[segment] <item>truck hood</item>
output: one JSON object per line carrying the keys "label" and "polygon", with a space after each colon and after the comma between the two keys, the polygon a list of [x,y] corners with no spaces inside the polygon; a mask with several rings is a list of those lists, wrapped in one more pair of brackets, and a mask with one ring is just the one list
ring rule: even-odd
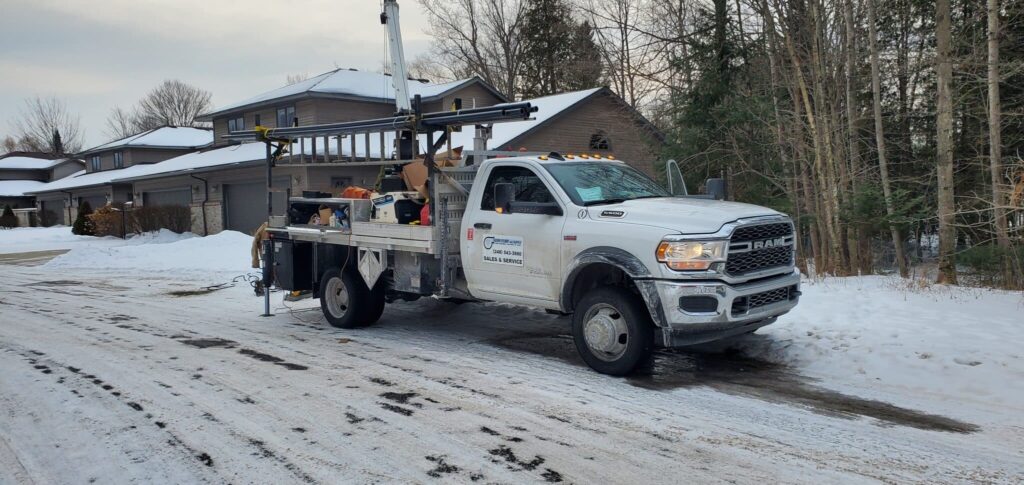
{"label": "truck hood", "polygon": [[707,199],[666,197],[660,198],[631,200],[616,204],[598,205],[586,208],[591,219],[606,222],[618,222],[659,227],[685,234],[705,234],[717,232],[724,224],[743,218],[762,216],[783,215],[776,211],[765,207],[742,203]]}

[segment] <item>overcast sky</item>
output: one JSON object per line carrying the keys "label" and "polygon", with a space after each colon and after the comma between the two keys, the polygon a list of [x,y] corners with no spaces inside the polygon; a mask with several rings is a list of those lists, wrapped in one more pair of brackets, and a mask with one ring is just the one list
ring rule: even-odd
{"label": "overcast sky", "polygon": [[[177,78],[212,92],[214,106],[225,105],[283,85],[289,73],[315,75],[337,67],[379,70],[385,55],[385,29],[379,22],[380,0],[41,0],[0,0],[0,138],[15,131],[11,123],[18,115],[25,97],[54,95],[66,100],[71,111],[80,114],[86,147],[106,142],[106,118],[112,106],[128,107],[164,79]],[[402,29],[407,60],[429,49],[426,18],[416,0],[404,0],[400,1]]]}

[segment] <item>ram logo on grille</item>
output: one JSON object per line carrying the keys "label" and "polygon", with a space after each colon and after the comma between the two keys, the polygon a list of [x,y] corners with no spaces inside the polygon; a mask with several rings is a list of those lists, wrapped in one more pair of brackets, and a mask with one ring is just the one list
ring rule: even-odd
{"label": "ram logo on grille", "polygon": [[787,245],[786,237],[781,237],[779,238],[769,239],[758,241],[754,241],[752,245],[752,249],[755,250],[770,248]]}

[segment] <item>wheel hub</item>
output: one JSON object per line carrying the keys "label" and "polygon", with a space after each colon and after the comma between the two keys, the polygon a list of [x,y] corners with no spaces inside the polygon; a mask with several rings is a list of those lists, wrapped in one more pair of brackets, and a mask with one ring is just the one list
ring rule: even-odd
{"label": "wheel hub", "polygon": [[609,305],[597,305],[589,310],[585,318],[584,331],[584,336],[587,345],[595,355],[603,360],[610,361],[618,359],[626,351],[628,340],[628,329],[621,313]]}
{"label": "wheel hub", "polygon": [[328,283],[324,297],[327,298],[327,307],[334,317],[339,318],[343,317],[347,311],[349,304],[349,295],[342,279],[337,277],[331,279]]}

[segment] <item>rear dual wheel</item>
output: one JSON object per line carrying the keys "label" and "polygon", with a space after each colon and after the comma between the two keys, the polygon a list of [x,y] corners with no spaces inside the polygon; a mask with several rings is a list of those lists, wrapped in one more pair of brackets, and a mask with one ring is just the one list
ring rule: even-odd
{"label": "rear dual wheel", "polygon": [[378,282],[373,290],[368,288],[360,276],[350,271],[342,271],[338,269],[332,269],[327,271],[322,275],[320,283],[320,300],[322,311],[329,324],[335,327],[350,329],[369,325],[376,322],[382,314],[385,306],[385,290],[383,281]]}

